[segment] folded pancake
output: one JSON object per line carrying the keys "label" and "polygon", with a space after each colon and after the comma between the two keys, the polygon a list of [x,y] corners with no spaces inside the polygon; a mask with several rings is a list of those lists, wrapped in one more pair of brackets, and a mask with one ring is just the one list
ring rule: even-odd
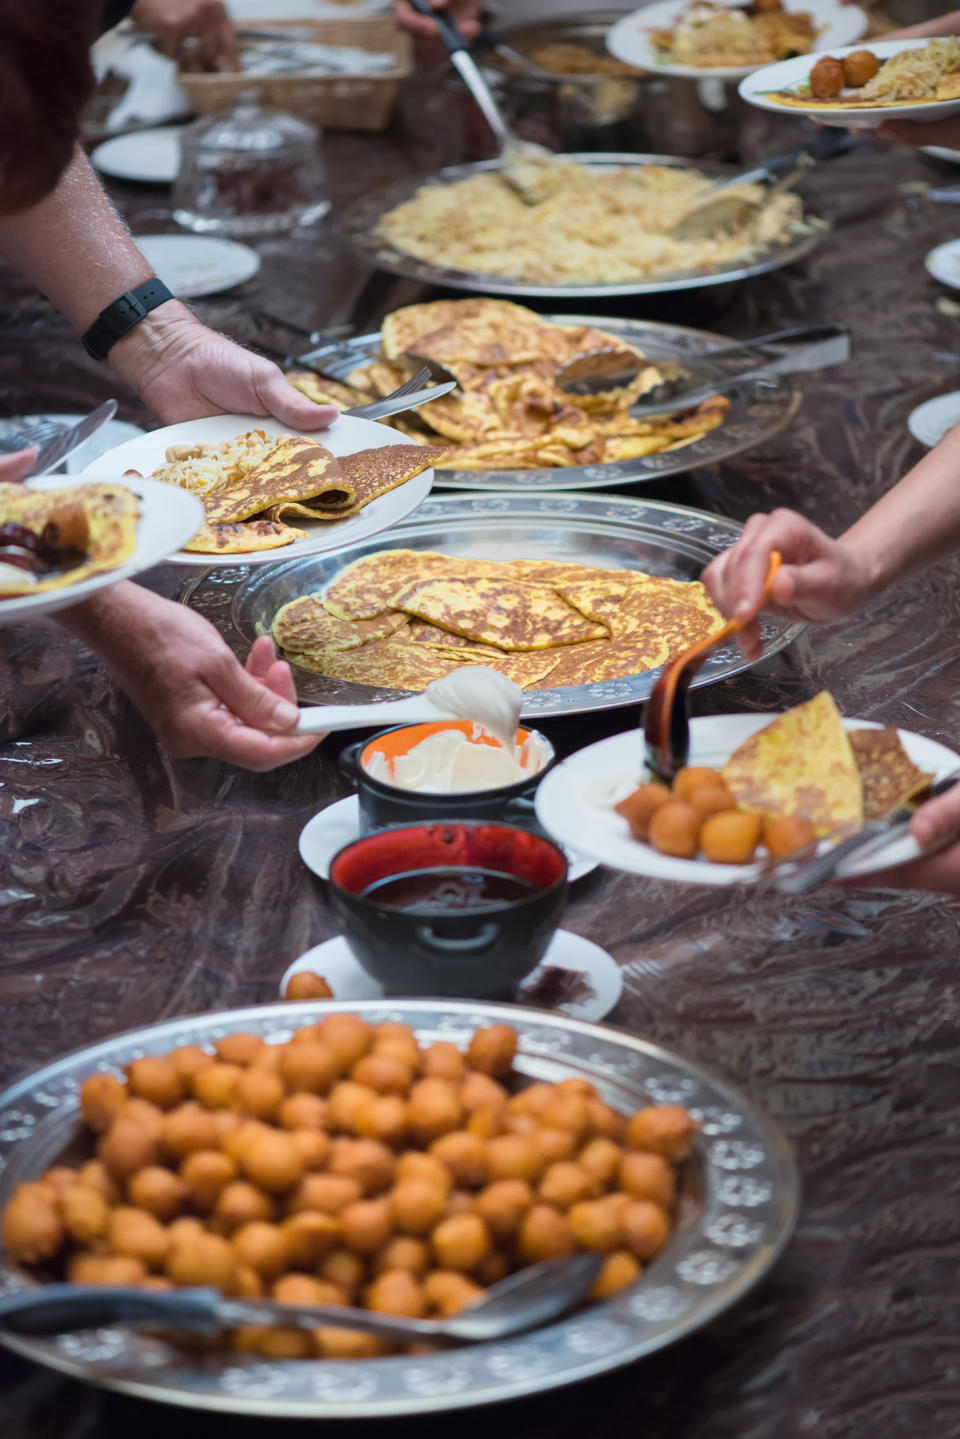
{"label": "folded pancake", "polygon": [[393,606],[457,634],[510,651],[534,650],[608,637],[607,626],[587,620],[553,590],[545,586],[509,579],[462,579],[438,578],[426,580],[394,596]]}
{"label": "folded pancake", "polygon": [[285,605],[277,612],[272,625],[272,635],[277,645],[286,651],[301,654],[319,653],[353,649],[396,632],[409,622],[401,612],[389,611],[374,619],[362,621],[349,621],[336,618],[324,607],[322,595],[317,593],[298,598]]}
{"label": "folded pancake", "polygon": [[851,744],[832,697],[825,690],[810,701],[784,713],[741,745],[722,769],[724,781],[742,809],[770,816],[795,815],[810,821],[820,837],[833,831],[856,831],[864,821],[863,788]]}
{"label": "folded pancake", "polygon": [[317,404],[332,405],[341,410],[347,409],[369,401],[370,394],[349,384],[308,371],[286,371],[286,378]]}
{"label": "folded pancake", "polygon": [[482,660],[503,658],[504,652],[496,647],[484,644],[418,619],[412,619],[409,624],[405,637],[408,643],[435,648],[445,652],[453,651],[461,654],[468,652],[467,657],[475,657]]}
{"label": "folded pancake", "polygon": [[557,586],[561,595],[588,618],[607,625],[614,640],[647,633],[651,626],[666,643],[668,656],[676,655],[692,644],[717,632],[724,624],[723,617],[710,601],[704,586],[698,581],[676,581],[668,578],[647,576],[637,572],[595,572],[595,576],[581,582]]}
{"label": "folded pancake", "polygon": [[205,523],[190,542],[184,546],[185,550],[198,553],[244,553],[285,547],[297,540],[309,538],[307,532],[267,517],[260,517],[243,522],[216,525]]}
{"label": "folded pancake", "polygon": [[22,525],[39,536],[49,522],[57,525],[60,535],[58,543],[64,558],[64,567],[33,578],[24,570],[22,580],[16,577],[12,567],[5,566],[0,584],[0,598],[40,593],[73,585],[91,576],[117,568],[130,559],[135,549],[139,501],[136,495],[122,485],[110,483],[94,483],[42,491],[20,484],[0,484],[0,524],[11,522]]}
{"label": "folded pancake", "polygon": [[556,665],[549,675],[546,687],[551,688],[597,683],[643,673],[663,665],[669,657],[669,649],[666,643],[652,626],[645,634],[639,632],[628,639],[589,642],[581,645],[570,645],[560,652]]}
{"label": "folded pancake", "polygon": [[895,728],[851,730],[847,734],[860,777],[863,791],[863,811],[865,820],[881,818],[896,806],[920,795],[934,778],[934,774],[922,772],[909,758]]}
{"label": "folded pancake", "polygon": [[493,561],[469,559],[432,552],[397,549],[381,551],[362,557],[344,568],[324,592],[324,603],[330,613],[340,618],[356,620],[373,618],[389,607],[393,596],[398,592],[431,575],[442,574],[463,578],[502,574],[502,566]]}
{"label": "folded pancake", "polygon": [[347,456],[339,457],[338,463],[341,482],[354,498],[348,506],[331,503],[323,493],[306,505],[288,498],[273,506],[267,512],[269,517],[279,519],[298,517],[314,519],[343,519],[352,517],[377,498],[400,486],[441,460],[446,451],[441,447],[405,444],[397,444],[363,450]]}
{"label": "folded pancake", "polygon": [[463,660],[454,656],[447,658],[436,650],[404,644],[401,632],[372,642],[352,650],[328,650],[297,659],[304,667],[315,670],[331,677],[361,684],[420,692],[434,680],[462,666]]}
{"label": "folded pancake", "polygon": [[236,523],[267,511],[280,500],[323,500],[328,507],[348,508],[355,502],[356,492],[342,477],[340,463],[325,446],[307,437],[289,436],[282,439],[266,458],[253,467],[245,478],[205,498],[206,523],[213,526]]}

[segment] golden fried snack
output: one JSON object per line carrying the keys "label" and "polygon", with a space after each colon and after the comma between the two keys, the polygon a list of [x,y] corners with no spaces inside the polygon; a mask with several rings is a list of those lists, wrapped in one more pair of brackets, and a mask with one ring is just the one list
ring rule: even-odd
{"label": "golden fried snack", "polygon": [[264,1068],[250,1067],[241,1074],[234,1089],[233,1102],[239,1112],[267,1122],[274,1122],[286,1097],[284,1081],[278,1074]]}
{"label": "golden fried snack", "polygon": [[348,1069],[368,1051],[373,1041],[373,1027],[355,1015],[336,1013],[325,1016],[317,1027],[318,1037],[335,1055],[344,1069]]}
{"label": "golden fried snack", "polygon": [[335,1217],[324,1212],[302,1211],[291,1215],[283,1221],[282,1226],[291,1265],[297,1270],[314,1268],[322,1256],[335,1246],[341,1238],[341,1225]]}
{"label": "golden fried snack", "polygon": [[713,815],[733,810],[737,807],[736,801],[725,786],[709,784],[696,788],[687,797],[687,801],[694,810],[701,824]]}
{"label": "golden fried snack", "polygon": [[302,1162],[304,1170],[308,1172],[322,1170],[329,1160],[332,1149],[332,1142],[329,1135],[324,1130],[305,1128],[291,1130],[290,1134]]}
{"label": "golden fried snack", "polygon": [[65,1233],[56,1205],[43,1190],[34,1185],[25,1184],[19,1186],[4,1212],[3,1235],[5,1248],[13,1259],[29,1264],[34,1264],[53,1257],[64,1243]]}
{"label": "golden fried snack", "polygon": [[651,1152],[631,1152],[623,1155],[620,1165],[618,1178],[620,1189],[634,1198],[650,1200],[668,1209],[675,1203],[677,1187],[675,1171],[662,1154]]}
{"label": "golden fried snack", "polygon": [[564,1209],[598,1195],[602,1187],[595,1177],[582,1164],[570,1161],[559,1161],[549,1166],[540,1182],[538,1193],[543,1201]]}
{"label": "golden fried snack", "polygon": [[586,1200],[572,1204],[567,1213],[567,1218],[574,1241],[579,1248],[594,1252],[609,1253],[621,1245],[624,1239],[623,1229],[615,1210],[601,1200]]}
{"label": "golden fried snack", "polygon": [[358,1255],[367,1256],[373,1254],[387,1243],[393,1229],[393,1211],[389,1198],[357,1200],[346,1206],[338,1216],[344,1243],[349,1250]]}
{"label": "golden fried snack", "polygon": [[372,1263],[375,1274],[396,1270],[407,1270],[418,1278],[426,1274],[430,1262],[430,1251],[428,1245],[422,1240],[406,1235],[397,1235],[391,1239],[373,1255]]}
{"label": "golden fried snack", "polygon": [[654,812],[649,824],[649,839],[654,848],[668,856],[687,859],[693,858],[697,851],[700,831],[700,821],[694,808],[684,801],[673,798]]}
{"label": "golden fried snack", "polygon": [[279,1122],[282,1128],[291,1129],[313,1128],[325,1131],[329,1125],[330,1109],[329,1102],[318,1095],[301,1092],[289,1096],[283,1100],[279,1112]]}
{"label": "golden fried snack", "polygon": [[762,841],[772,860],[779,861],[787,858],[798,850],[812,843],[816,837],[815,826],[808,820],[796,815],[774,817],[765,821],[762,832]]}
{"label": "golden fried snack", "polygon": [[180,1103],[184,1097],[183,1083],[175,1065],[169,1057],[145,1056],[132,1062],[128,1069],[128,1086],[131,1094],[142,1098],[156,1105],[162,1110],[171,1109]]}
{"label": "golden fried snack", "polygon": [[628,1250],[619,1249],[607,1255],[599,1274],[588,1292],[588,1299],[595,1301],[603,1301],[611,1298],[638,1279],[642,1271],[637,1258]]}
{"label": "golden fried snack", "polygon": [[484,1220],[478,1213],[458,1213],[438,1224],[431,1234],[431,1243],[438,1263],[442,1269],[468,1272],[476,1269],[490,1252],[492,1245],[492,1236]]}
{"label": "golden fried snack", "polygon": [[682,1106],[677,1105],[649,1106],[638,1111],[631,1117],[628,1126],[628,1142],[631,1149],[650,1151],[662,1155],[673,1163],[681,1163],[689,1157],[693,1136],[697,1128],[696,1123]]}
{"label": "golden fried snack", "polygon": [[82,1085],[80,1091],[80,1107],[83,1118],[97,1132],[105,1132],[117,1117],[127,1098],[127,1089],[124,1083],[114,1075],[99,1073],[89,1077]]}
{"label": "golden fried snack", "polygon": [[169,1232],[152,1214],[131,1206],[119,1206],[110,1213],[107,1237],[107,1245],[111,1253],[140,1260],[147,1269],[162,1269],[170,1248]]}
{"label": "golden fried snack", "polygon": [[490,1180],[521,1179],[533,1184],[538,1182],[546,1167],[547,1161],[527,1140],[523,1135],[507,1134],[491,1138],[487,1144]]}
{"label": "golden fried snack", "polygon": [[354,1176],[325,1174],[306,1174],[288,1202],[291,1213],[308,1212],[338,1214],[348,1205],[360,1199],[363,1194],[362,1186]]}
{"label": "golden fried snack", "polygon": [[378,1140],[399,1147],[407,1137],[408,1129],[407,1104],[399,1094],[384,1094],[370,1100],[356,1111],[354,1123],[356,1132],[359,1136]]}
{"label": "golden fried snack", "polygon": [[244,1070],[239,1064],[219,1061],[197,1071],[192,1078],[192,1086],[194,1095],[201,1105],[208,1110],[229,1108],[232,1104],[237,1083]]}
{"label": "golden fried snack", "polygon": [[386,1271],[377,1276],[367,1289],[364,1297],[366,1307],[374,1311],[416,1318],[424,1317],[427,1311],[427,1299],[423,1288],[406,1268]]}
{"label": "golden fried snack", "polygon": [[868,50],[857,50],[843,57],[842,65],[846,87],[859,88],[864,85],[878,73],[880,67],[880,63],[876,55]]}
{"label": "golden fried snack", "polygon": [[704,823],[700,832],[700,845],[706,858],[714,863],[747,864],[752,859],[760,838],[763,822],[763,816],[740,810],[732,810],[727,812],[715,814]]}
{"label": "golden fried snack", "polygon": [[437,1311],[444,1317],[450,1317],[483,1296],[483,1289],[460,1272],[434,1270],[427,1274],[423,1282],[424,1295],[430,1308]]}
{"label": "golden fried snack", "polygon": [[121,1114],[99,1141],[98,1154],[111,1177],[118,1181],[125,1181],[137,1170],[157,1162],[160,1152],[160,1145],[157,1139],[144,1124],[135,1119],[127,1119]]}
{"label": "golden fried snack", "polygon": [[440,1222],[447,1212],[447,1191],[427,1178],[402,1179],[391,1192],[390,1200],[394,1223],[403,1234],[418,1236],[426,1235]]}
{"label": "golden fried snack", "polygon": [[424,1076],[442,1078],[455,1083],[464,1080],[466,1073],[466,1062],[462,1053],[454,1044],[446,1041],[437,1041],[422,1051],[421,1066]]}
{"label": "golden fried snack", "polygon": [[80,1183],[71,1186],[60,1195],[59,1208],[67,1236],[74,1242],[83,1246],[92,1245],[106,1236],[110,1222],[110,1207],[102,1194],[91,1186]]}
{"label": "golden fried snack", "polygon": [[265,1046],[265,1042],[261,1036],[251,1033],[238,1032],[224,1037],[216,1042],[214,1046],[219,1060],[231,1065],[248,1066],[260,1054]]}
{"label": "golden fried snack", "polygon": [[569,1221],[563,1213],[553,1205],[538,1203],[533,1206],[520,1222],[517,1237],[518,1252],[526,1262],[532,1263],[567,1257],[575,1252],[575,1242]]}
{"label": "golden fried snack", "polygon": [[197,1150],[189,1154],[181,1164],[180,1172],[191,1207],[202,1213],[210,1213],[214,1208],[222,1192],[237,1175],[237,1162],[221,1150]]}
{"label": "golden fried snack", "polygon": [[598,1191],[613,1183],[617,1174],[621,1163],[623,1152],[620,1146],[608,1137],[601,1135],[591,1140],[585,1145],[578,1158],[578,1165],[589,1174],[598,1186]]}
{"label": "golden fried snack", "polygon": [[159,1165],[152,1165],[139,1170],[130,1177],[127,1187],[127,1193],[131,1204],[149,1213],[162,1222],[168,1222],[180,1214],[187,1197],[187,1187],[180,1176]]}
{"label": "golden fried snack", "polygon": [[381,1094],[409,1094],[415,1072],[406,1059],[382,1050],[375,1050],[361,1058],[352,1068],[351,1077],[356,1083],[364,1085]]}
{"label": "golden fried snack", "polygon": [[181,1079],[188,1087],[192,1088],[192,1078],[200,1069],[206,1067],[215,1062],[213,1056],[208,1053],[200,1046],[189,1045],[180,1047],[170,1053],[169,1058]]}
{"label": "golden fried snack", "polygon": [[525,1216],[533,1206],[535,1201],[534,1190],[525,1179],[514,1178],[496,1181],[482,1190],[475,1200],[475,1210],[483,1219],[496,1240],[501,1243],[512,1240]]}
{"label": "golden fried snack", "polygon": [[67,1268],[67,1277],[70,1282],[106,1286],[140,1286],[147,1277],[147,1270],[142,1262],[130,1256],[110,1256],[80,1251],[70,1257]]}
{"label": "golden fried snack", "polygon": [[359,1138],[355,1140],[345,1140],[331,1158],[329,1169],[332,1175],[344,1175],[357,1181],[365,1195],[376,1195],[388,1188],[394,1180],[396,1169],[396,1159],[392,1151],[379,1140]]}
{"label": "golden fried snack", "polygon": [[304,1169],[303,1162],[295,1144],[287,1132],[276,1131],[266,1133],[254,1139],[244,1153],[241,1160],[244,1171],[251,1182],[269,1193],[283,1193],[294,1189],[302,1178]]}
{"label": "golden fried snack", "polygon": [[511,1071],[517,1048],[516,1032],[507,1025],[494,1025],[476,1030],[468,1047],[467,1061],[475,1069],[497,1079],[505,1078]]}
{"label": "golden fried snack", "polygon": [[446,1166],[456,1184],[471,1188],[478,1188],[485,1184],[489,1176],[489,1162],[486,1145],[482,1139],[466,1131],[455,1131],[443,1135],[430,1145],[429,1152]]}
{"label": "golden fried snack", "polygon": [[642,785],[614,807],[615,811],[627,820],[633,838],[644,840],[648,839],[650,824],[654,813],[671,798],[671,791],[664,785],[655,782]]}
{"label": "golden fried snack", "polygon": [[620,1219],[622,1234],[627,1246],[637,1258],[646,1261],[652,1259],[666,1244],[670,1231],[669,1215],[661,1206],[647,1200],[637,1199],[624,1206]]}
{"label": "golden fried snack", "polygon": [[674,798],[687,801],[693,792],[704,787],[725,787],[722,775],[714,768],[703,766],[689,766],[679,770],[673,781],[672,792]]}
{"label": "golden fried snack", "polygon": [[235,1230],[230,1238],[237,1261],[241,1264],[248,1266],[265,1280],[277,1279],[288,1267],[290,1260],[288,1239],[285,1231],[281,1226],[263,1221],[251,1221]]}
{"label": "golden fried snack", "polygon": [[834,57],[824,56],[812,67],[809,77],[810,92],[816,99],[825,100],[835,99],[844,87],[846,80],[843,63]]}
{"label": "golden fried snack", "polygon": [[228,1294],[233,1292],[236,1282],[237,1262],[233,1248],[228,1241],[214,1234],[204,1232],[188,1233],[177,1235],[170,1243],[165,1266],[167,1276],[179,1287],[199,1287],[212,1286]]}
{"label": "golden fried snack", "polygon": [[244,1181],[236,1181],[227,1185],[218,1197],[214,1211],[215,1219],[225,1232],[230,1233],[242,1225],[259,1220],[268,1221],[274,1217],[275,1210],[272,1198],[253,1185]]}
{"label": "golden fried snack", "polygon": [[301,971],[291,977],[286,986],[285,997],[288,1001],[303,1001],[319,999],[333,999],[333,993],[325,979],[312,971]]}
{"label": "golden fried snack", "polygon": [[216,1120],[213,1114],[196,1103],[187,1103],[165,1116],[161,1131],[161,1143],[163,1151],[173,1159],[182,1159],[196,1150],[208,1150],[216,1147],[219,1137]]}
{"label": "golden fried snack", "polygon": [[306,1092],[326,1095],[340,1076],[341,1065],[334,1051],[319,1040],[289,1046],[284,1050],[280,1063],[280,1077],[290,1092]]}

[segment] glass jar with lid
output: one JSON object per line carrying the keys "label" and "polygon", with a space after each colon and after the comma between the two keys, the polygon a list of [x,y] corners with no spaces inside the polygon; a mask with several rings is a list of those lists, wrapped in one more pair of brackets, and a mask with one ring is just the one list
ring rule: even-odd
{"label": "glass jar with lid", "polygon": [[267,235],[314,222],[323,216],[329,207],[317,128],[292,114],[259,105],[256,91],[242,92],[233,111],[202,118],[182,132],[180,170],[173,190],[174,218],[183,227],[197,232],[235,236]]}

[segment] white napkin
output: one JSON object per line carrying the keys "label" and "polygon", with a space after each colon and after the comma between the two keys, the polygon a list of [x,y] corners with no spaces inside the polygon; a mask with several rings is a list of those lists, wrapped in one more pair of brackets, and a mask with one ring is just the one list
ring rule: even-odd
{"label": "white napkin", "polygon": [[152,125],[187,116],[192,112],[189,101],[177,82],[178,67],[175,62],[161,55],[148,43],[136,40],[120,26],[101,37],[94,46],[91,55],[94,70],[99,82],[110,71],[128,80],[130,85],[109,115],[106,125],[107,131],[118,131],[137,124]]}

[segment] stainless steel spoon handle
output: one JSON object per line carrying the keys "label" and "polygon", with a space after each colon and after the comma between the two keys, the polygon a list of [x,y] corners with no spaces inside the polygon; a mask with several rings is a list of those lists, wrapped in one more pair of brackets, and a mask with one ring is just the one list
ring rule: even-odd
{"label": "stainless steel spoon handle", "polygon": [[128,1287],[106,1287],[68,1283],[41,1286],[0,1298],[0,1328],[21,1334],[52,1335],[117,1324],[153,1325],[201,1333],[217,1333],[222,1327],[219,1311],[222,1296],[214,1289],[190,1289],[156,1292]]}
{"label": "stainless steel spoon handle", "polygon": [[411,4],[420,14],[436,23],[439,33],[451,56],[452,61],[501,146],[510,138],[510,130],[504,120],[497,103],[486,81],[469,51],[468,42],[446,13],[435,10],[428,0],[411,0]]}

